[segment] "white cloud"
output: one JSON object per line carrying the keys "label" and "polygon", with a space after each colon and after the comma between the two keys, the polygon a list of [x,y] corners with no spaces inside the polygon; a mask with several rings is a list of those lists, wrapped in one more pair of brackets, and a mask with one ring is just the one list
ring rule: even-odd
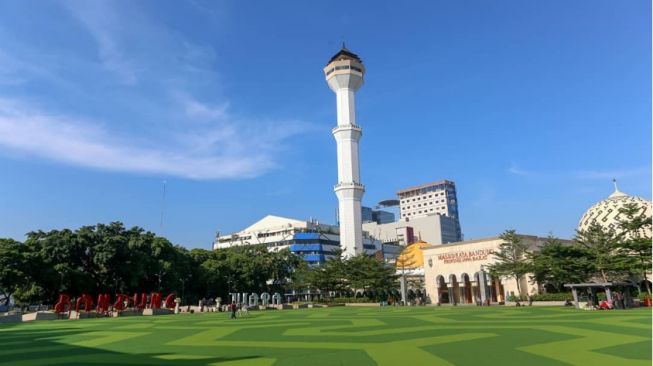
{"label": "white cloud", "polygon": [[121,82],[128,84],[135,84],[137,81],[136,69],[134,64],[124,53],[121,49],[118,35],[121,34],[121,29],[125,29],[125,24],[121,24],[120,17],[108,3],[104,1],[67,1],[62,3],[68,8],[70,12],[89,32],[97,43],[100,61],[104,68],[118,76]]}
{"label": "white cloud", "polygon": [[537,175],[537,173],[532,171],[525,170],[520,168],[513,162],[510,167],[505,170],[509,173],[513,175],[523,176],[525,177]]}
{"label": "white cloud", "polygon": [[225,120],[228,116],[227,111],[229,107],[229,103],[223,103],[219,105],[212,105],[205,103],[199,101],[180,91],[176,91],[171,93],[174,99],[182,106],[186,116],[196,120],[207,122]]}
{"label": "white cloud", "polygon": [[258,176],[278,166],[275,159],[285,138],[306,131],[305,124],[294,122],[257,123],[259,130],[240,131],[236,126],[242,123],[224,119],[219,125],[199,130],[192,130],[184,135],[174,135],[172,144],[159,141],[138,141],[113,135],[96,123],[74,118],[44,112],[35,107],[16,100],[0,98],[0,149],[21,152],[68,164],[104,170],[166,175],[195,179],[226,179]]}

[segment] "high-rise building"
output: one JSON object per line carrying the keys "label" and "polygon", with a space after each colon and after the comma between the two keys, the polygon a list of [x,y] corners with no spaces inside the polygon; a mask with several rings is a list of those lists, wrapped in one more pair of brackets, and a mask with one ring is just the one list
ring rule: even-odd
{"label": "high-rise building", "polygon": [[390,223],[395,221],[395,217],[394,213],[382,210],[374,209],[370,207],[362,206],[362,224],[366,223],[373,222],[380,224]]}
{"label": "high-rise building", "polygon": [[400,212],[401,218],[410,218],[422,217],[431,214],[437,214],[447,216],[458,220],[458,209],[455,182],[446,180],[430,183],[404,189],[397,192],[400,202]]}
{"label": "high-rise building", "polygon": [[400,216],[400,221],[409,221],[433,215],[443,216],[449,218],[442,223],[443,228],[446,227],[447,234],[442,236],[442,242],[460,241],[463,240],[459,219],[458,203],[455,184],[453,181],[445,180],[434,182],[403,189],[397,192],[399,200]]}
{"label": "high-rise building", "polygon": [[362,135],[362,128],[356,124],[355,101],[355,93],[362,86],[365,69],[360,58],[343,46],[342,49],[333,56],[323,70],[329,87],[336,94],[337,108],[337,125],[332,131],[337,144],[338,181],[334,188],[339,202],[338,208],[340,231],[340,242],[344,257],[363,253],[363,245],[361,201],[365,190],[360,178],[359,157],[359,141]]}

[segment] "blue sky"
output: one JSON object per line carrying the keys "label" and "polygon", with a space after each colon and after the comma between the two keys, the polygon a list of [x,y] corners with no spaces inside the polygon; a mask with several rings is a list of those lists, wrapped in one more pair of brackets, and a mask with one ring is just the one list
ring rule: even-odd
{"label": "blue sky", "polygon": [[[322,68],[345,38],[348,47],[362,57],[367,69],[366,82],[357,95],[358,123],[365,129],[361,147],[361,176],[367,190],[363,201],[370,206],[405,187],[446,178],[457,183],[462,229],[467,239],[494,235],[510,227],[527,234],[570,236],[586,208],[611,193],[613,176],[619,180],[621,191],[651,199],[651,5],[649,1],[449,1],[349,3],[345,7],[305,1],[197,1],[184,2],[160,1],[4,1],[0,19],[0,236],[22,239],[29,230],[64,228],[117,220],[157,232],[184,246],[209,248],[216,230],[225,233],[242,229],[267,214],[334,222],[336,169],[335,143],[329,131],[335,124],[335,97],[324,81]],[[167,182],[164,222],[160,225],[163,181]]]}

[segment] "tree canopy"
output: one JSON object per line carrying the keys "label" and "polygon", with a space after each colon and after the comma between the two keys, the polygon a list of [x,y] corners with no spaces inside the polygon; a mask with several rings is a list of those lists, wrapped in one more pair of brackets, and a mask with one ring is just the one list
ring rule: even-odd
{"label": "tree canopy", "polygon": [[328,295],[332,292],[345,293],[359,289],[374,294],[391,290],[395,284],[394,269],[370,257],[360,256],[343,259],[338,251],[323,266],[311,267],[300,257],[287,250],[269,250],[263,245],[247,245],[218,250],[191,249],[172,244],[169,240],[137,227],[128,229],[120,222],[82,227],[76,230],[58,230],[29,232],[24,243],[9,239],[0,239],[0,299],[7,301],[12,296],[20,304],[55,302],[59,293],[72,295],[107,293],[112,294],[160,291],[166,293],[175,292],[184,298],[184,303],[194,302],[203,297],[227,297],[230,292],[284,292],[291,289],[299,290],[312,289]]}

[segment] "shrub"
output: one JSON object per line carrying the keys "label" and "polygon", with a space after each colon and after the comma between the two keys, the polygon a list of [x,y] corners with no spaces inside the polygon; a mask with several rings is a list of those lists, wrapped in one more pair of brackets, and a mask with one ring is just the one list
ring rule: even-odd
{"label": "shrub", "polygon": [[528,296],[519,296],[519,297],[515,295],[511,295],[508,297],[508,301],[510,302],[514,302],[518,301],[523,302],[528,300],[527,297]]}
{"label": "shrub", "polygon": [[574,296],[570,293],[566,292],[562,293],[549,293],[537,294],[532,296],[533,301],[564,301],[568,299],[572,299],[573,297]]}
{"label": "shrub", "polygon": [[319,301],[322,303],[326,303],[330,304],[334,303],[338,304],[351,303],[378,303],[379,301],[365,297],[335,297],[337,298],[332,298],[327,301]]}

